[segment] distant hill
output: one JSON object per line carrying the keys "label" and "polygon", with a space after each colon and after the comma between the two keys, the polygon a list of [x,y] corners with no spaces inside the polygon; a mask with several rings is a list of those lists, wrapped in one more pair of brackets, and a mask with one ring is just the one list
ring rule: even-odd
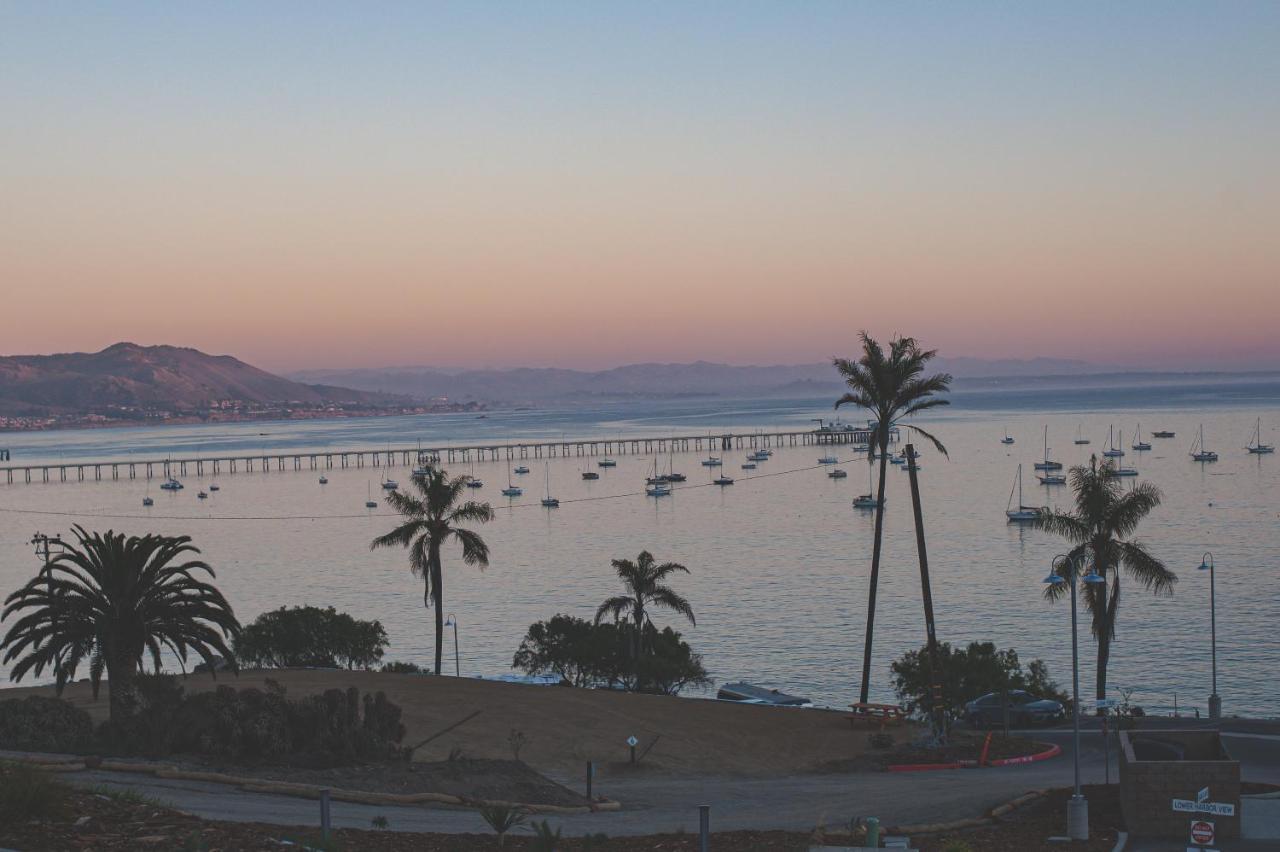
{"label": "distant hill", "polygon": [[[418,399],[446,397],[456,401],[475,400],[511,404],[584,401],[593,399],[694,396],[757,396],[802,397],[832,394],[842,386],[831,364],[737,366],[702,361],[682,364],[640,363],[595,372],[553,368],[520,368],[500,370],[444,370],[427,367],[400,367],[348,370],[311,370],[292,374],[294,379],[331,383],[372,391],[402,394]],[[989,360],[967,358],[937,359],[936,370],[952,372],[959,378],[985,376],[1024,377],[1050,375],[1081,375],[1106,369],[1087,362],[1057,359]]]}
{"label": "distant hill", "polygon": [[120,342],[99,352],[0,357],[0,414],[16,416],[89,412],[114,407],[153,409],[194,410],[224,401],[254,404],[289,403],[312,406],[334,403],[376,404],[389,401],[388,395],[319,384],[305,384],[268,373],[230,356],[212,356],[194,349],[169,346],[142,346]]}

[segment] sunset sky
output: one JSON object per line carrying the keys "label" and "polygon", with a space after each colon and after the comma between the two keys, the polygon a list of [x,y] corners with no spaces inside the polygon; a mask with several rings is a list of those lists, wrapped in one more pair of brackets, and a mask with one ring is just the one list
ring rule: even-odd
{"label": "sunset sky", "polygon": [[853,351],[856,330],[911,333],[950,356],[1075,358],[1149,366],[1280,366],[1280,3],[566,3],[0,3],[0,355],[97,349],[119,340],[189,345],[275,369],[387,365],[604,367],[641,360],[806,363]]}

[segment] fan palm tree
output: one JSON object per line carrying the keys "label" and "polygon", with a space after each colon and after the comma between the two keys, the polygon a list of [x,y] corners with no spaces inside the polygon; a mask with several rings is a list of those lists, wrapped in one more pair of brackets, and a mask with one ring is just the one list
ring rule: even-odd
{"label": "fan palm tree", "polygon": [[483,568],[489,564],[489,548],[478,533],[460,525],[468,523],[485,523],[494,519],[494,511],[488,503],[461,500],[469,476],[449,477],[443,469],[431,468],[425,474],[413,476],[412,481],[416,494],[390,491],[385,499],[405,520],[392,531],[373,540],[370,549],[398,546],[409,548],[410,566],[414,576],[424,579],[424,606],[435,609],[435,674],[440,675],[444,634],[442,549],[451,538],[461,545],[463,562]]}
{"label": "fan palm tree", "polygon": [[923,375],[928,363],[936,356],[936,350],[922,350],[914,338],[900,337],[891,340],[887,354],[880,344],[864,331],[860,333],[863,352],[857,361],[834,357],[833,364],[850,389],[835,404],[835,408],[852,404],[868,410],[872,414],[874,433],[869,464],[878,457],[880,466],[875,521],[860,701],[868,702],[876,601],[882,544],[889,437],[894,426],[903,425],[927,438],[943,455],[948,453],[937,437],[916,426],[898,423],[901,419],[935,407],[948,405],[949,401],[936,395],[948,391],[952,378],[949,374]]}
{"label": "fan palm tree", "polygon": [[[1077,466],[1071,469],[1069,479],[1076,507],[1072,513],[1056,509],[1041,513],[1031,526],[1062,536],[1073,545],[1067,556],[1074,559],[1082,556],[1091,561],[1097,574],[1108,582],[1084,584],[1083,598],[1092,615],[1092,631],[1097,643],[1096,698],[1106,698],[1107,671],[1121,593],[1121,571],[1154,594],[1171,594],[1178,577],[1139,542],[1129,539],[1139,524],[1162,500],[1160,489],[1149,483],[1139,484],[1126,492],[1120,480],[1111,475],[1111,463],[1100,466],[1095,455],[1089,467]],[[1045,597],[1055,601],[1069,590],[1065,583],[1046,587]],[[1055,566],[1055,571],[1070,579],[1070,564]]]}
{"label": "fan palm tree", "polygon": [[19,615],[0,645],[7,649],[3,662],[15,661],[9,676],[16,682],[31,670],[38,677],[46,667],[54,671],[59,695],[86,658],[95,699],[105,670],[108,679],[110,717],[116,722],[126,717],[136,705],[135,679],[149,651],[156,671],[160,671],[162,647],[174,652],[184,670],[188,652],[198,655],[213,671],[215,651],[234,667],[234,657],[226,641],[240,630],[231,607],[217,588],[195,576],[202,572],[214,577],[213,569],[202,560],[183,558],[200,553],[188,536],[127,536],[113,532],[89,533],[79,526],[73,527],[78,543],[70,545],[33,579],[8,597],[0,620]]}
{"label": "fan palm tree", "polygon": [[641,645],[646,626],[653,625],[648,612],[654,608],[666,608],[686,617],[692,625],[697,623],[690,603],[663,581],[676,572],[690,573],[685,566],[672,562],[657,564],[651,552],[642,551],[635,562],[625,559],[614,559],[611,564],[626,588],[627,593],[609,598],[599,606],[595,619],[597,624],[606,616],[612,616],[615,622],[629,620],[633,626],[632,645],[633,659],[638,659],[643,649]]}

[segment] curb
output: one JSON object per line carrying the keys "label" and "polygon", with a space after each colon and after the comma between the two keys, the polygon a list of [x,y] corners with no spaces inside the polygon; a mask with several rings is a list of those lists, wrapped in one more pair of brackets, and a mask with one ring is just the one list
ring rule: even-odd
{"label": "curb", "polygon": [[[886,766],[886,771],[893,772],[907,772],[944,770],[964,768],[977,768],[981,765],[978,760],[968,759],[946,763],[920,764],[895,764]],[[1019,765],[1031,763],[1049,759],[1060,755],[1062,750],[1059,745],[1041,743],[1038,745],[1047,746],[1044,751],[1029,755],[992,760],[987,762],[986,766],[995,767]]]}
{"label": "curb", "polygon": [[885,829],[885,833],[908,835],[931,834],[990,825],[995,823],[1006,814],[1045,795],[1047,791],[1035,790],[993,808],[983,817],[968,818],[945,823],[927,824],[915,824],[896,826]]}
{"label": "curb", "polygon": [[[604,811],[617,811],[621,809],[621,802],[603,798],[583,806],[564,806],[466,798],[447,794],[427,792],[402,794],[352,790],[203,771],[183,770],[171,765],[140,763],[102,759],[94,768],[108,771],[149,775],[162,779],[189,780],[224,784],[237,787],[247,792],[284,795],[318,800],[322,790],[328,789],[333,800],[372,805],[397,805],[438,804],[475,808],[503,805],[532,813],[573,815]],[[54,772],[79,772],[88,768],[83,760],[31,753],[9,759]]]}

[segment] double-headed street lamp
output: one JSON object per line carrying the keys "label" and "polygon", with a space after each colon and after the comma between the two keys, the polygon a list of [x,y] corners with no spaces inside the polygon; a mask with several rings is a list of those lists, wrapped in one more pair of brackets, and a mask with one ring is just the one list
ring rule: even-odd
{"label": "double-headed street lamp", "polygon": [[1105,578],[1097,574],[1093,566],[1081,576],[1080,568],[1088,560],[1082,553],[1074,557],[1061,555],[1054,558],[1050,575],[1044,579],[1045,584],[1053,586],[1069,585],[1070,595],[1071,619],[1073,731],[1074,793],[1068,803],[1067,822],[1068,837],[1072,840],[1088,840],[1089,835],[1087,802],[1081,791],[1080,776],[1079,668],[1077,631],[1077,581],[1092,584],[1105,583]]}
{"label": "double-headed street lamp", "polygon": [[1202,563],[1197,568],[1202,571],[1208,571],[1210,576],[1211,621],[1212,675],[1212,690],[1209,700],[1209,719],[1218,721],[1221,717],[1221,700],[1217,689],[1216,666],[1216,611],[1214,565],[1214,560],[1211,552],[1205,552],[1202,558]]}
{"label": "double-headed street lamp", "polygon": [[445,627],[452,626],[453,628],[455,651],[455,677],[460,676],[460,662],[458,640],[458,626],[456,617],[452,613],[447,616],[445,623]]}

